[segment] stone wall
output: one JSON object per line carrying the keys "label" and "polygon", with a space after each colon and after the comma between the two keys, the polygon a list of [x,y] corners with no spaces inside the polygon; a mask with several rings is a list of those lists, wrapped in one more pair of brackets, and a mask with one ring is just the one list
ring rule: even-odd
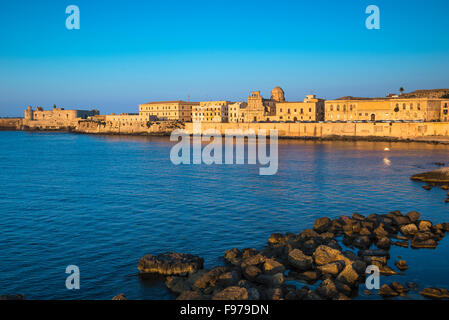
{"label": "stone wall", "polygon": [[122,123],[86,120],[79,120],[74,130],[75,132],[97,134],[129,134],[134,135],[169,134],[175,129],[184,127],[179,122],[173,121],[160,121],[152,122],[150,121],[142,122]]}
{"label": "stone wall", "polygon": [[21,118],[0,118],[0,130],[17,130],[21,128],[22,123],[23,119]]}
{"label": "stone wall", "polygon": [[[253,129],[257,134],[259,129],[277,129],[279,137],[302,138],[327,138],[336,136],[345,137],[359,137],[366,138],[373,137],[397,139],[415,139],[425,137],[449,137],[449,122],[424,122],[422,123],[324,123],[205,123],[201,124],[201,131],[213,128],[217,129],[222,135],[228,129],[240,129],[242,130]],[[186,131],[191,134],[193,131],[193,123],[186,123]]]}

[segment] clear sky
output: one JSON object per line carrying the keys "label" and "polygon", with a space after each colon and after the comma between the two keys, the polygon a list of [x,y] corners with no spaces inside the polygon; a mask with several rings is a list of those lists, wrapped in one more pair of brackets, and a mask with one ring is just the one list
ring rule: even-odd
{"label": "clear sky", "polygon": [[[194,101],[207,100],[246,100],[250,90],[261,90],[264,96],[268,97],[272,88],[278,85],[284,89],[288,101],[302,100],[305,94],[312,93],[324,98],[336,98],[347,95],[360,96],[383,96],[402,87],[408,90],[449,87],[449,0],[340,0],[289,1],[279,0],[230,0],[188,1],[158,0],[135,1],[115,0],[15,0],[0,2],[0,116],[20,116],[27,105],[50,107],[54,104],[64,107],[97,108],[103,113],[118,112],[137,112],[137,104],[150,101],[182,99]],[[366,7],[373,4],[380,8],[380,30],[369,30],[365,28]],[[80,30],[67,30],[65,8],[73,4],[80,8]]]}

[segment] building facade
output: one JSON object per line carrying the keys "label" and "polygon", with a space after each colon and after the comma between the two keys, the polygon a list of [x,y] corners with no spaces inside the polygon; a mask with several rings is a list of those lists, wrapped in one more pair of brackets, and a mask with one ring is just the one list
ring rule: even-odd
{"label": "building facade", "polygon": [[449,100],[442,100],[441,103],[440,117],[440,121],[444,122],[448,122],[449,120]]}
{"label": "building facade", "polygon": [[192,122],[192,107],[200,104],[196,102],[187,102],[180,100],[177,101],[173,101],[151,102],[139,105],[139,115],[147,117],[154,116],[159,120],[164,120],[162,121],[171,120],[175,120],[185,122]]}
{"label": "building facade", "polygon": [[247,103],[243,102],[235,102],[237,103],[230,104],[228,107],[228,121],[230,122],[237,123],[241,123],[245,122],[245,113],[247,109]]}
{"label": "building facade", "polygon": [[437,121],[440,119],[441,105],[441,99],[415,98],[406,99],[400,98],[376,98],[374,99],[347,99],[329,100],[325,102],[325,120],[328,121]]}
{"label": "building facade", "polygon": [[276,116],[276,102],[284,101],[283,96],[283,92],[281,88],[277,87],[272,90],[271,98],[282,99],[279,101],[271,99],[264,99],[259,91],[252,91],[248,98],[245,116],[244,118],[245,122],[254,122],[265,121],[269,120],[270,116]]}
{"label": "building facade", "polygon": [[276,103],[276,117],[270,117],[270,120],[281,121],[295,122],[299,121],[304,122],[313,122],[320,121],[324,120],[324,99],[319,99],[314,95],[307,95],[303,102],[280,102]]}
{"label": "building facade", "polygon": [[30,105],[24,112],[24,119],[30,121],[45,121],[50,123],[53,122],[58,123],[71,122],[78,119],[87,119],[88,117],[98,115],[99,111],[95,109],[91,110],[66,110],[63,108],[54,107],[49,110],[45,110],[41,107],[37,107],[35,111]]}
{"label": "building facade", "polygon": [[199,103],[200,104],[192,107],[192,122],[228,122],[228,106],[233,103],[229,101],[204,101]]}

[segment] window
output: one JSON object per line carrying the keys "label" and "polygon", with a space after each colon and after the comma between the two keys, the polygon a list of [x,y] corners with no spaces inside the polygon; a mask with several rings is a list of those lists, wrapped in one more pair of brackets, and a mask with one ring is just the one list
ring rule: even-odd
{"label": "window", "polygon": [[407,109],[406,108],[406,104],[404,102],[403,106],[403,110]]}
{"label": "window", "polygon": [[337,109],[335,110],[340,111],[340,107],[341,106],[337,105]]}
{"label": "window", "polygon": [[333,111],[333,105],[330,105],[330,111]]}

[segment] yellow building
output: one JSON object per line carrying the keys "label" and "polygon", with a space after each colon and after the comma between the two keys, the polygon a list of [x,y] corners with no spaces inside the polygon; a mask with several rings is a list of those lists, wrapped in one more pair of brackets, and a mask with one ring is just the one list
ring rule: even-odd
{"label": "yellow building", "polygon": [[449,100],[444,100],[442,101],[441,102],[440,120],[440,121],[444,122],[448,122],[449,120]]}
{"label": "yellow building", "polygon": [[307,95],[303,102],[276,102],[276,117],[270,117],[270,120],[283,122],[288,121],[308,121],[312,122],[324,120],[324,100],[316,98],[315,95]]}
{"label": "yellow building", "polygon": [[247,109],[247,103],[243,102],[235,102],[237,103],[230,104],[228,107],[228,121],[231,122],[236,123],[240,123],[245,122],[245,113]]}
{"label": "yellow building", "polygon": [[196,106],[200,104],[197,102],[187,102],[180,100],[176,101],[151,102],[144,104],[139,104],[139,115],[144,116],[156,116],[160,120],[176,120],[186,122],[192,121],[192,106]]}
{"label": "yellow building", "polygon": [[[271,99],[264,99],[259,91],[252,91],[248,99],[245,116],[245,122],[254,122],[265,121],[269,120],[269,117],[276,115],[276,102],[284,101],[283,92],[281,88],[277,87],[272,90]],[[278,99],[280,100],[274,100],[273,98]]]}
{"label": "yellow building", "polygon": [[228,122],[228,106],[233,103],[229,101],[206,101],[198,103],[200,104],[192,107],[192,122]]}
{"label": "yellow building", "polygon": [[344,99],[330,100],[325,102],[325,121],[382,121],[386,120],[395,121],[437,121],[440,119],[441,99],[417,98],[411,98],[407,99],[401,98],[376,98],[372,99],[364,98],[348,98]]}

